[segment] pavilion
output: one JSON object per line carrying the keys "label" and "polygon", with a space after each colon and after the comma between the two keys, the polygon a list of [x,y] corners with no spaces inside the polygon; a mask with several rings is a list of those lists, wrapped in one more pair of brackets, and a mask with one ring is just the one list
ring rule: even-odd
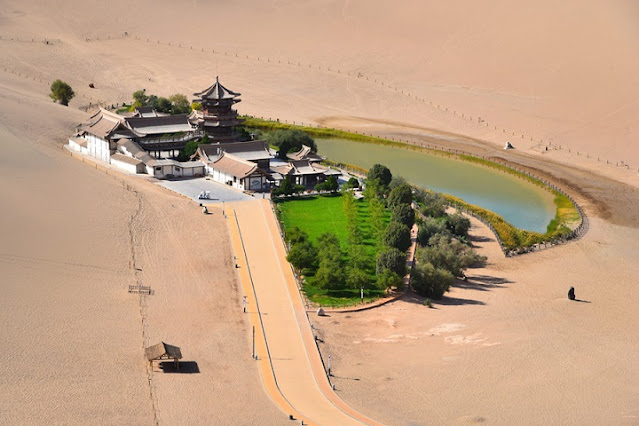
{"label": "pavilion", "polygon": [[158,344],[145,348],[145,357],[149,362],[152,367],[153,361],[168,360],[172,359],[175,363],[177,369],[179,370],[179,361],[182,357],[181,351],[179,347],[160,342]]}

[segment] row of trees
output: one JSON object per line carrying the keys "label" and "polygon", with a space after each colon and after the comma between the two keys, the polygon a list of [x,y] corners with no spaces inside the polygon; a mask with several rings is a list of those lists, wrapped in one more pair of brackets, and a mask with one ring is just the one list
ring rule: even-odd
{"label": "row of trees", "polygon": [[184,94],[177,93],[167,98],[154,95],[147,95],[146,90],[142,89],[133,93],[134,102],[132,106],[132,109],[139,107],[152,107],[159,112],[173,114],[181,114],[190,113],[192,109],[191,104]]}
{"label": "row of trees", "polygon": [[[366,184],[365,197],[369,200],[371,223],[379,241],[383,247],[377,258],[376,269],[378,281],[384,282],[387,288],[394,287],[401,290],[403,283],[402,277],[406,274],[406,252],[411,244],[411,234],[410,229],[413,225],[415,220],[414,212],[411,206],[412,200],[412,190],[401,177],[393,178],[391,171],[385,166],[376,163],[369,171]],[[383,218],[384,210],[391,212],[390,221],[387,226]]]}

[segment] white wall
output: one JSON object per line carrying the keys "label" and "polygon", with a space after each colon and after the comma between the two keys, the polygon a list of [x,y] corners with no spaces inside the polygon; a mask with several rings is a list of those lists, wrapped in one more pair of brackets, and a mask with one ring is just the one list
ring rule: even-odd
{"label": "white wall", "polygon": [[93,135],[88,134],[84,137],[88,140],[88,155],[92,156],[98,159],[107,163],[110,163],[110,154],[111,156],[110,143],[103,139],[97,137]]}
{"label": "white wall", "polygon": [[124,170],[130,173],[135,174],[137,173],[137,166],[135,165],[120,161],[116,160],[112,158],[111,160],[111,164],[115,165],[115,166]]}

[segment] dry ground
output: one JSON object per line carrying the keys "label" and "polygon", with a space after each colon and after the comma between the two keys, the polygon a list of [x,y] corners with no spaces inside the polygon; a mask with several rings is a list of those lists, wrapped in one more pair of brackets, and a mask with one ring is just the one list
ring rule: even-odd
{"label": "dry ground", "polygon": [[[263,391],[259,372],[250,358],[248,325],[242,315],[228,232],[220,215],[203,216],[194,203],[146,181],[109,175],[69,156],[58,144],[83,114],[35,97],[12,76],[0,75],[1,118],[0,195],[2,203],[0,270],[2,295],[0,302],[1,338],[7,348],[0,372],[0,422],[10,424],[71,424],[104,423],[152,424],[156,419],[163,424],[246,423],[279,424],[287,417],[275,407]],[[156,366],[150,387],[142,347],[162,341],[181,346],[185,360],[181,374],[165,374]],[[126,292],[139,279],[154,290],[153,296],[139,296]],[[37,126],[23,119],[34,113],[40,116]]]}
{"label": "dry ground", "polygon": [[[464,0],[453,3],[411,1],[390,7],[382,1],[238,3],[156,1],[60,2],[3,0],[0,4],[0,160],[2,212],[2,337],[5,344],[0,411],[3,423],[152,423],[155,413],[163,423],[276,422],[283,418],[262,391],[257,372],[242,355],[248,344],[232,270],[225,263],[230,254],[226,230],[215,216],[204,219],[184,201],[141,182],[135,184],[141,201],[118,181],[65,156],[57,146],[86,116],[75,108],[97,102],[128,102],[132,91],[142,88],[162,96],[204,89],[218,73],[224,85],[244,93],[240,113],[343,127],[412,139],[425,139],[522,164],[561,183],[584,204],[591,218],[591,229],[584,239],[563,247],[510,260],[491,252],[487,269],[473,271],[475,285],[457,288],[433,311],[407,299],[368,313],[332,317],[318,325],[325,334],[326,350],[333,354],[340,393],[358,410],[382,421],[398,424],[488,420],[497,423],[636,423],[639,415],[637,340],[637,215],[639,104],[639,9],[633,0],[514,3],[501,0],[488,4]],[[200,374],[154,374],[152,405],[142,353],[141,311],[147,316],[149,340],[164,339],[183,346],[185,357],[197,362]],[[128,222],[142,204],[132,226],[140,278],[157,290],[140,312],[139,300],[125,291],[134,280]],[[52,105],[47,96],[49,82],[58,77],[69,82],[78,94],[69,108]],[[564,299],[570,284],[587,303],[569,303]],[[518,151],[505,154],[500,148],[509,139]]]}

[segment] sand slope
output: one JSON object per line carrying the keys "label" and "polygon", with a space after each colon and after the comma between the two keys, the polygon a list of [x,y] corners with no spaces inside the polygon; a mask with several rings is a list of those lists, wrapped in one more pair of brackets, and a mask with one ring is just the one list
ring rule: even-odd
{"label": "sand slope", "polygon": [[[34,97],[20,79],[0,75],[0,93],[4,104],[0,114],[1,166],[0,195],[2,202],[0,269],[3,296],[0,305],[1,337],[7,349],[0,373],[0,421],[7,424],[96,423],[152,424],[156,419],[164,424],[232,424],[242,420],[262,424],[278,424],[285,418],[262,391],[259,375],[250,358],[248,328],[240,312],[237,284],[230,260],[230,247],[224,223],[216,215],[203,218],[196,205],[146,181],[110,175],[70,157],[58,144],[85,114]],[[149,387],[143,347],[163,340],[181,346],[187,363],[184,372],[200,371],[192,374],[165,374],[156,367]],[[143,297],[126,292],[138,280],[154,289],[154,295]],[[141,272],[136,276],[130,262],[134,259]],[[39,116],[38,126],[24,117]]]}

